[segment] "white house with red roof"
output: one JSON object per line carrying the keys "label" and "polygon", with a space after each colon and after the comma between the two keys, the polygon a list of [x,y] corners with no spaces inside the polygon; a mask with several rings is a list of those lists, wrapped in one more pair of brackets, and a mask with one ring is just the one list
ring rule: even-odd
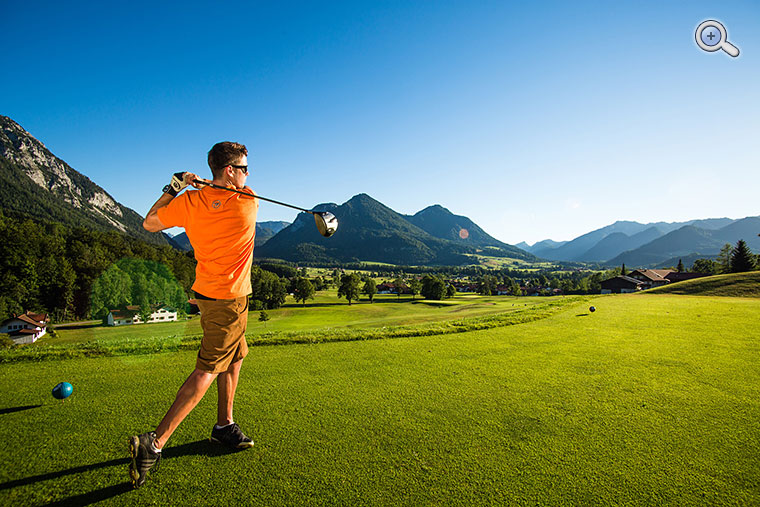
{"label": "white house with red roof", "polygon": [[8,334],[15,344],[28,344],[33,343],[38,339],[46,334],[47,330],[47,325],[50,321],[48,314],[36,314],[27,311],[25,314],[17,315],[5,320],[0,323],[0,333]]}

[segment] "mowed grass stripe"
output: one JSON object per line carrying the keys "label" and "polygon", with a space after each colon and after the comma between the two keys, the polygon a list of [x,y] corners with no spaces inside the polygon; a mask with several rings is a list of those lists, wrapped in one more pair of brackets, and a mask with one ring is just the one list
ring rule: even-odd
{"label": "mowed grass stripe", "polygon": [[[597,298],[595,314],[576,306],[541,321],[474,332],[408,339],[252,348],[241,376],[234,417],[257,442],[251,451],[222,455],[204,443],[215,417],[215,394],[211,391],[174,435],[161,469],[142,490],[126,492],[119,487],[126,479],[126,437],[156,425],[195,362],[192,352],[2,365],[0,408],[43,406],[2,415],[5,442],[23,442],[24,446],[9,446],[2,456],[0,499],[4,504],[40,505],[53,500],[100,498],[104,505],[191,504],[387,505],[588,504],[750,505],[760,503],[760,376],[758,354],[760,300],[652,295]],[[74,383],[74,395],[63,404],[52,399],[48,389],[63,379]]]}
{"label": "mowed grass stripe", "polygon": [[[427,301],[406,296],[399,298],[394,295],[377,295],[373,304],[364,299],[349,306],[344,299],[338,299],[336,289],[319,292],[315,299],[305,305],[293,303],[293,297],[288,297],[288,303],[279,309],[267,310],[270,320],[265,324],[258,321],[259,311],[250,310],[248,321],[248,335],[254,335],[273,332],[341,327],[366,327],[424,323],[434,321],[498,313],[509,310],[516,306],[532,305],[545,302],[546,298],[532,297],[486,297],[475,295],[459,295],[446,301]],[[63,328],[58,330],[59,338],[46,337],[33,345],[41,347],[58,344],[65,345],[90,341],[108,342],[113,340],[194,336],[201,334],[200,321],[197,315],[187,320],[176,322],[118,326],[84,326],[80,328]]]}
{"label": "mowed grass stripe", "polygon": [[[410,308],[409,304],[400,303],[386,304],[397,317],[407,315],[403,320],[410,325],[380,325],[384,322],[388,324],[397,323],[399,319],[387,317],[383,320],[375,320],[367,327],[359,327],[351,307],[337,307],[336,312],[340,312],[347,321],[335,327],[326,326],[311,309],[299,309],[299,316],[315,319],[315,329],[298,330],[302,327],[295,323],[288,331],[276,331],[245,334],[249,345],[277,345],[301,343],[318,343],[332,341],[349,341],[446,334],[518,324],[548,317],[565,307],[588,299],[583,297],[574,296],[565,298],[536,298],[524,302],[516,298],[511,298],[514,303],[509,304],[509,299],[498,304],[487,302],[464,304],[457,302],[446,302],[453,308],[448,311],[434,314],[434,318],[419,319]],[[120,339],[110,338],[89,341],[49,345],[29,346],[0,350],[0,363],[120,355],[146,354],[198,348],[202,335],[141,336],[132,337],[127,334]],[[485,313],[474,311],[470,308],[485,306],[490,309]],[[442,305],[437,301],[422,301],[418,303],[430,306]],[[490,310],[491,305],[497,307],[499,311]],[[124,326],[133,329],[142,326]]]}

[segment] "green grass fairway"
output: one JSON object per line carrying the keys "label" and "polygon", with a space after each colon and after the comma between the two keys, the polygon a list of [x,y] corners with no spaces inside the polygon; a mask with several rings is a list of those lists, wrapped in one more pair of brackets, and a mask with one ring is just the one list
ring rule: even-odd
{"label": "green grass fairway", "polygon": [[[305,305],[295,303],[292,297],[288,297],[287,304],[279,309],[267,311],[271,319],[265,324],[258,321],[259,311],[250,311],[247,335],[254,336],[265,333],[307,330],[311,331],[328,328],[361,328],[416,324],[492,314],[511,310],[515,307],[545,302],[546,298],[533,297],[529,298],[468,296],[464,295],[441,301],[412,300],[411,296],[379,295],[371,305],[366,299],[349,306],[345,299],[337,299],[337,290],[323,291]],[[93,341],[106,342],[125,339],[157,339],[202,335],[199,316],[195,316],[190,319],[176,322],[119,326],[84,326],[80,328],[64,328],[57,331],[59,338],[44,337],[32,346],[62,345]]]}
{"label": "green grass fairway", "polygon": [[[408,338],[252,348],[242,370],[234,417],[257,444],[250,450],[227,454],[205,441],[215,420],[215,386],[169,441],[161,468],[140,491],[127,486],[127,436],[154,428],[194,364],[195,352],[0,364],[0,418],[4,449],[0,457],[0,505],[15,505],[165,505],[760,505],[760,299],[653,295],[604,296],[570,306],[544,320],[473,332]],[[63,403],[52,398],[49,390],[63,379],[74,384],[74,395]]]}

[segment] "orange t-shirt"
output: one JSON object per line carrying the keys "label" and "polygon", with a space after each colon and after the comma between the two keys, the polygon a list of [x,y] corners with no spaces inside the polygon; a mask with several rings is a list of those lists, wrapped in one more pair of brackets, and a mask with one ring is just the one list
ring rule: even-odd
{"label": "orange t-shirt", "polygon": [[[163,225],[183,227],[193,248],[197,262],[196,279],[192,287],[194,291],[211,298],[230,299],[251,294],[251,273],[258,200],[220,189],[205,187],[200,190],[189,190],[173,199],[168,205],[158,209],[157,214]],[[241,190],[254,196],[252,189],[246,186]]]}

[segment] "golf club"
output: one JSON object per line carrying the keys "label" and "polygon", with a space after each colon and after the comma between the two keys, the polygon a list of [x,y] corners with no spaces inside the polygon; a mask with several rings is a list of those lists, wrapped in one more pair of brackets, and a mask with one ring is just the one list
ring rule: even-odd
{"label": "golf club", "polygon": [[329,237],[333,235],[337,229],[338,225],[337,219],[332,213],[324,211],[317,211],[309,210],[296,206],[268,198],[257,195],[252,195],[248,193],[215,184],[197,179],[194,179],[194,183],[205,185],[218,189],[225,190],[246,196],[264,200],[270,202],[312,214],[314,217],[316,225],[321,235],[325,237]]}

